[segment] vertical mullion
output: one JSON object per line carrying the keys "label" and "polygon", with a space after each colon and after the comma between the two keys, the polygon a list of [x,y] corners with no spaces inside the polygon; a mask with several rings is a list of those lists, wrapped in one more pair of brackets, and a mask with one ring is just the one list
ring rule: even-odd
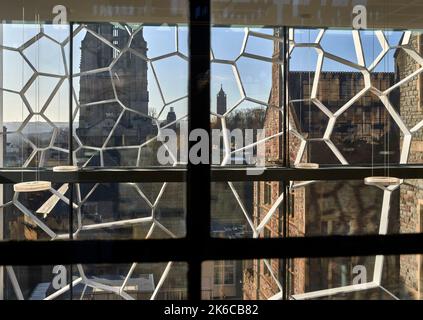
{"label": "vertical mullion", "polygon": [[[189,4],[190,9],[189,22],[189,55],[190,59],[189,70],[189,100],[188,104],[189,118],[189,133],[196,129],[204,130],[209,138],[210,136],[210,14],[210,0],[191,0]],[[192,164],[188,156],[187,179],[187,214],[186,221],[187,229],[186,236],[194,252],[188,262],[189,266],[188,273],[188,299],[193,300],[201,300],[201,259],[195,254],[194,250],[206,250],[206,243],[210,236],[210,158],[210,139],[208,139],[208,163]],[[188,141],[189,151],[198,141]]]}
{"label": "vertical mullion", "polygon": [[[0,131],[3,135],[0,135],[0,167],[4,168],[4,150],[6,150],[6,145],[2,142],[4,142],[3,119],[3,90],[0,90]],[[0,300],[4,300],[4,279],[5,281],[4,272],[4,267],[0,265]],[[0,241],[4,240],[4,210],[2,206],[0,209]],[[0,87],[3,88],[3,48],[0,51]],[[2,183],[0,186],[0,204],[3,205],[4,203],[4,186]],[[0,21],[0,45],[3,46],[3,21]]]}
{"label": "vertical mullion", "polygon": [[[70,21],[69,26],[69,111],[69,125],[68,142],[69,154],[68,161],[69,165],[73,165],[73,31],[74,23]],[[74,192],[73,193],[74,184],[73,183],[69,183],[69,234],[69,239],[73,241],[73,214]],[[72,284],[73,280],[73,266],[71,263],[69,266],[69,271],[70,275],[69,279],[69,290],[70,300],[74,299],[73,298],[73,288]]]}

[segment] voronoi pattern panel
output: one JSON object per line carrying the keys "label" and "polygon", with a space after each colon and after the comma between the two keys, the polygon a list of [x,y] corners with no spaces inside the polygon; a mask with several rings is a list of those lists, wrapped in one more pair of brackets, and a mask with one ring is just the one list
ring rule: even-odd
{"label": "voronoi pattern panel", "polygon": [[[263,158],[259,157],[254,161],[248,160],[265,153],[263,148],[267,142],[275,141],[283,132],[260,133],[256,135],[252,141],[248,141],[246,133],[242,145],[233,144],[233,130],[264,129],[266,117],[280,117],[282,113],[282,106],[278,98],[272,94],[272,74],[281,69],[284,60],[278,55],[274,55],[274,46],[280,46],[283,40],[273,29],[239,28],[212,28],[211,75],[212,94],[214,86],[220,86],[220,90],[217,94],[217,104],[211,108],[212,128],[222,129],[223,151],[219,158],[219,166],[226,166],[236,164],[247,164],[259,166],[264,166]],[[247,225],[247,230],[244,231],[242,236],[251,236],[258,238],[265,226],[283,201],[283,194],[277,199],[258,227],[253,220],[253,213],[246,208],[253,208],[245,201],[253,201],[252,197],[245,199],[242,195],[243,189],[232,182],[227,182],[228,188],[232,194]],[[278,288],[282,291],[282,285],[267,259],[263,260]],[[251,122],[237,120],[244,117]],[[220,102],[224,96],[224,103]],[[228,203],[231,199],[225,199]]]}
{"label": "voronoi pattern panel", "polygon": [[[344,166],[351,164],[333,140],[334,130],[346,112],[355,108],[354,103],[372,94],[385,111],[389,124],[399,130],[398,140],[401,144],[397,163],[404,164],[408,163],[411,142],[414,134],[423,127],[423,119],[414,122],[411,127],[401,117],[399,112],[400,106],[393,101],[391,95],[394,91],[406,85],[423,71],[423,59],[411,42],[412,31],[400,32],[391,38],[386,32],[379,30],[364,33],[359,31],[338,31],[350,36],[350,46],[336,49],[337,44],[332,41],[332,50],[327,50],[323,42],[325,37],[332,37],[331,33],[337,31],[323,30],[311,30],[308,37],[295,39],[296,29],[289,29],[289,57],[294,60],[294,52],[305,49],[309,51],[308,55],[299,56],[307,65],[307,69],[313,73],[308,92],[297,96],[290,92],[290,110],[297,103],[306,103],[315,110],[314,115],[321,113],[320,135],[313,135],[301,128],[290,114],[288,128],[291,141],[299,141],[290,145],[290,155],[294,160],[293,165],[308,161],[307,151],[309,144],[318,142],[327,147],[326,157],[331,157]],[[227,54],[223,57],[212,47],[211,58],[212,64],[212,86],[223,80],[213,74],[226,74],[222,71],[225,66],[232,74],[232,81],[238,90],[232,90],[227,93],[236,96],[237,101],[229,104],[227,109],[212,108],[212,116],[214,123],[220,123],[221,128],[226,129],[228,116],[244,102],[255,103],[265,106],[267,126],[272,123],[272,118],[283,116],[281,106],[275,98],[279,82],[277,75],[281,61],[276,46],[284,40],[277,32],[269,32],[246,28],[238,54]],[[330,69],[329,61],[339,70],[357,73],[361,84],[340,106],[326,105],[322,100],[322,79],[325,66]],[[240,65],[243,58],[251,59],[246,66],[252,66],[256,62],[272,64],[272,87],[270,91],[264,84],[262,95],[270,95],[268,100],[258,99],[249,95]],[[373,289],[385,290],[382,285],[382,275],[384,263],[384,256],[376,256],[371,280],[365,283],[350,285],[292,295],[292,299],[314,299],[344,293]],[[259,223],[252,218],[253,214],[247,210],[248,204],[242,198],[232,182],[228,182],[229,187],[244,216],[250,232],[255,239],[263,234],[264,229],[269,223],[283,201],[283,192],[272,202],[268,211],[260,219]],[[385,70],[390,59],[396,59],[396,54],[403,54],[415,69],[395,79],[394,83],[386,87],[374,80],[374,73]],[[240,148],[234,148],[228,131],[223,130],[224,148],[222,166],[232,164],[237,151],[250,149],[266,144],[271,139],[283,135],[283,131],[276,132],[268,131],[266,137],[259,138],[253,143],[244,145]],[[386,234],[388,230],[392,193],[400,188],[404,181],[401,184],[384,188],[379,221],[378,234]],[[253,38],[268,39],[275,45],[274,55],[269,57],[248,51],[248,44]],[[264,260],[264,264],[279,290],[271,299],[281,299],[283,295],[283,286],[269,260]],[[290,182],[291,191],[314,183],[314,181]],[[234,47],[237,41],[227,36],[226,43],[229,47]],[[383,160],[389,176],[389,163],[395,163],[394,159]],[[382,151],[390,152],[389,135]],[[362,39],[370,33],[373,37],[372,44]],[[266,150],[266,163],[272,163],[272,160]],[[373,146],[369,159],[373,162]],[[224,95],[219,91],[217,99]],[[373,50],[374,57],[367,52]],[[290,77],[294,71],[289,70]],[[394,298],[398,298],[393,294],[388,292]],[[344,46],[345,41],[338,45]],[[334,82],[332,86],[339,86]],[[389,55],[394,51],[394,56]]]}
{"label": "voronoi pattern panel", "polygon": [[[423,120],[419,119],[412,127],[408,126],[399,114],[400,106],[398,101],[392,101],[391,93],[395,90],[411,81],[423,71],[422,66],[423,60],[421,56],[415,49],[411,42],[412,32],[408,31],[401,33],[397,42],[392,43],[385,32],[380,30],[369,32],[374,34],[373,48],[380,48],[373,59],[369,59],[369,55],[365,56],[365,50],[371,50],[363,45],[365,34],[357,30],[349,31],[344,35],[351,37],[350,47],[339,49],[339,52],[350,53],[349,60],[326,50],[322,43],[326,35],[330,34],[330,30],[312,30],[313,38],[297,42],[294,36],[296,30],[290,29],[290,54],[301,48],[307,48],[315,52],[313,64],[315,68],[308,94],[309,98],[291,96],[290,107],[297,102],[306,102],[319,109],[327,118],[322,137],[311,137],[289,123],[290,132],[301,140],[294,165],[304,161],[308,143],[315,141],[320,141],[327,145],[340,164],[346,165],[350,164],[342,153],[332,140],[334,128],[348,110],[354,108],[354,104],[367,95],[371,94],[376,96],[385,108],[393,126],[397,127],[401,133],[399,162],[401,164],[408,163],[411,142],[414,134],[423,127]],[[319,98],[321,79],[324,66],[329,60],[340,65],[342,69],[361,73],[363,86],[342,105],[335,110],[324,104]],[[386,291],[392,298],[398,298],[382,286],[382,278],[384,262],[384,256],[375,256],[372,277],[369,282],[325,289],[293,295],[292,299],[313,299],[359,291],[375,289]],[[394,60],[397,54],[404,54],[412,66],[416,65],[414,71],[406,74],[391,85],[382,89],[373,80],[373,75],[378,69],[383,70],[387,68],[388,53],[395,50]],[[379,223],[378,234],[386,234],[388,230],[392,193],[400,188],[403,181],[398,185],[382,188],[383,194]],[[315,183],[311,181],[306,182],[291,182],[290,186],[291,190]],[[385,163],[389,176],[389,164],[396,161],[388,159]],[[272,297],[272,299],[281,299],[282,291]],[[385,145],[389,152],[390,147]],[[359,135],[358,131],[352,133]],[[333,43],[332,48],[337,46]],[[336,82],[332,85],[337,87]]]}
{"label": "voronoi pattern panel", "polygon": [[[188,79],[187,28],[178,26],[153,27],[137,25],[103,23],[76,26],[72,33],[74,43],[73,62],[73,102],[74,130],[72,134],[74,141],[73,161],[80,167],[95,166],[136,166],[157,165],[157,149],[163,144],[157,140],[164,128],[175,127],[186,120]],[[3,70],[11,77],[3,80],[2,92],[9,96],[4,111],[11,107],[22,106],[19,115],[22,121],[14,131],[7,132],[7,136],[16,135],[20,142],[18,156],[12,165],[26,167],[50,167],[66,163],[69,152],[66,130],[57,126],[49,117],[66,122],[69,106],[69,29],[58,26],[36,25],[26,28],[24,24],[19,30],[23,35],[21,44],[12,39],[13,46],[2,45],[4,66],[18,68],[18,74],[11,74],[12,70]],[[75,201],[72,205],[76,213],[76,229],[73,235],[74,239],[96,237],[97,232],[135,226],[146,226],[145,238],[158,237],[182,237],[185,229],[184,221],[178,224],[165,225],[158,214],[165,198],[173,195],[184,198],[175,187],[169,190],[169,183],[163,183],[154,190],[144,191],[149,187],[133,183],[126,183],[110,189],[115,193],[112,200],[120,201],[122,196],[119,190],[132,190],[131,195],[137,199],[139,205],[121,219],[113,211],[107,222],[100,221],[101,215],[91,223],[86,223],[88,212],[83,212],[89,204],[104,201],[93,198],[101,184],[87,185],[76,184]],[[32,210],[19,199],[23,196],[16,192],[10,202],[3,204],[3,208],[16,208],[43,236],[53,240],[70,238],[65,228],[49,225],[48,218],[54,208],[62,203],[69,204],[68,185],[64,184],[57,189],[50,188],[51,197],[38,209]],[[125,299],[134,299],[125,291],[137,267],[137,262],[127,266],[127,271],[119,286],[108,284],[106,279],[86,275],[83,265],[77,265],[78,278],[72,282],[73,286],[80,285],[115,294]],[[172,262],[168,262],[154,286],[150,299],[155,299],[172,269]],[[22,290],[12,267],[6,268],[17,299],[23,299]],[[51,126],[50,135],[46,143],[37,130],[44,130],[46,126]],[[69,290],[67,286],[44,299],[55,299]],[[179,165],[176,155],[168,148],[173,167]],[[179,74],[172,74],[168,69],[170,64]],[[33,117],[37,119],[34,125],[27,129]],[[185,208],[182,202],[179,209]]]}

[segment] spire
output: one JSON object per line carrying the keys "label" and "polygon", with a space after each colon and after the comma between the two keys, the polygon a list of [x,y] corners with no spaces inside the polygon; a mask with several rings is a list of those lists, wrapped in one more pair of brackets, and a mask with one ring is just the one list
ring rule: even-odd
{"label": "spire", "polygon": [[223,90],[223,84],[221,84],[221,88],[219,92],[218,93],[219,96],[225,96],[226,94]]}
{"label": "spire", "polygon": [[226,112],[227,108],[227,96],[225,92],[223,90],[223,86],[221,83],[221,88],[217,95],[217,104],[216,102],[217,109],[217,113],[219,114],[223,114]]}

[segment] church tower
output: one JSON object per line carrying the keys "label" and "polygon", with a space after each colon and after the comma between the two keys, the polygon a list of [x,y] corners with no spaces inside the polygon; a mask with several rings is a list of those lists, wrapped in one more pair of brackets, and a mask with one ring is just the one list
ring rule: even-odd
{"label": "church tower", "polygon": [[221,88],[217,95],[217,113],[221,115],[223,115],[227,110],[227,96],[225,92],[223,90],[223,86],[221,86]]}

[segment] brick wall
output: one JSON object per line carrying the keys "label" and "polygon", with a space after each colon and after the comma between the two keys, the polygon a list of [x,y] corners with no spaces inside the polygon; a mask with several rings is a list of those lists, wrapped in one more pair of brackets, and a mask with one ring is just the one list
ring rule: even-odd
{"label": "brick wall", "polygon": [[[400,207],[399,232],[404,233],[421,232],[420,226],[421,212],[420,208],[423,204],[423,180],[409,179],[400,187]],[[416,76],[399,88],[399,97],[401,117],[408,128],[411,128],[423,119],[423,113],[421,101],[421,76]],[[399,270],[401,284],[405,286],[405,290],[413,296],[418,297],[421,293],[421,273],[419,265],[421,264],[420,258],[416,255],[400,256],[400,272]],[[396,55],[396,69],[397,81],[403,79],[408,75],[417,70],[420,66],[403,51],[399,51]],[[420,130],[414,134],[409,155],[409,163],[423,163],[423,130]],[[413,48],[420,53],[421,40],[421,36],[413,35],[410,41]]]}

